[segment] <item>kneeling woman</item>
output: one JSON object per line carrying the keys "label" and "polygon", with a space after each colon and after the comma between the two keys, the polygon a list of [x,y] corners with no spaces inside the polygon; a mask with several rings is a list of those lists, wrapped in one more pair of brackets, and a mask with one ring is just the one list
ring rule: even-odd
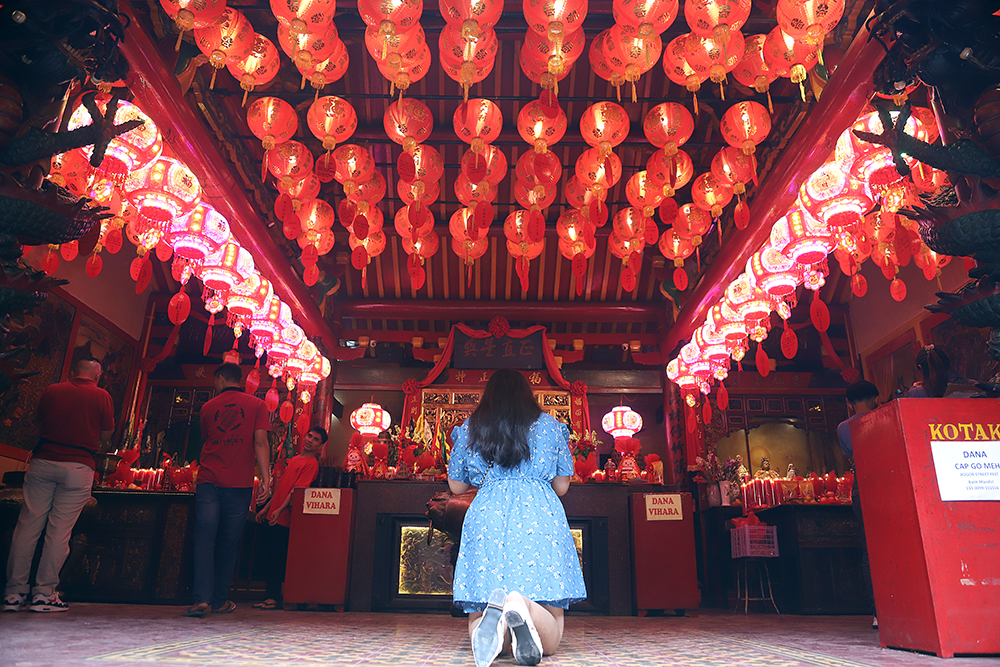
{"label": "kneeling woman", "polygon": [[474,485],[479,489],[465,517],[453,587],[454,603],[470,613],[469,627],[476,667],[486,667],[500,654],[508,636],[518,665],[535,665],[556,650],[563,635],[564,609],[587,596],[577,553],[560,497],[567,492],[573,469],[567,427],[540,409],[523,374],[503,368],[490,377],[476,411],[452,432],[453,447],[449,464],[449,485],[453,493],[462,493]]}

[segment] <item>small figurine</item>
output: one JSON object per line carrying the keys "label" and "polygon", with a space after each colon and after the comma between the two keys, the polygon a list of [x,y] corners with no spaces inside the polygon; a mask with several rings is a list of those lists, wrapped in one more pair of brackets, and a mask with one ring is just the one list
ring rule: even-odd
{"label": "small figurine", "polygon": [[770,462],[768,457],[761,457],[760,469],[754,474],[754,479],[775,479],[779,477],[779,473],[771,469]]}
{"label": "small figurine", "polygon": [[792,462],[789,462],[787,468],[785,478],[790,480],[795,478],[797,476],[797,472]]}
{"label": "small figurine", "polygon": [[362,436],[356,433],[352,436],[348,452],[345,458],[344,467],[344,471],[357,473],[360,477],[367,477],[368,469],[366,458],[361,449],[362,441]]}
{"label": "small figurine", "polygon": [[738,463],[738,466],[736,474],[739,482],[743,482],[747,481],[750,477],[749,471],[747,469],[743,464],[741,455],[738,455],[735,457]]}

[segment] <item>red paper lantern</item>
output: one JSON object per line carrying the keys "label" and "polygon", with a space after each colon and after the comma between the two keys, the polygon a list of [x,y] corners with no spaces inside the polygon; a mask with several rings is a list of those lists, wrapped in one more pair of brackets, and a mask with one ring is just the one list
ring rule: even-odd
{"label": "red paper lantern", "polygon": [[433,204],[438,198],[440,194],[440,187],[438,181],[424,181],[422,180],[410,181],[399,180],[396,187],[397,194],[406,204],[419,203],[425,205]]}
{"label": "red paper lantern", "polygon": [[387,109],[383,117],[383,123],[386,133],[391,140],[403,146],[406,152],[412,152],[415,147],[428,139],[433,128],[433,117],[430,108],[423,102],[414,98],[406,98],[401,100],[394,101]]}
{"label": "red paper lantern", "polygon": [[[453,252],[464,261],[466,265],[472,265],[475,261],[483,256],[488,249],[489,245],[489,238],[484,235],[475,241],[468,239],[461,240],[453,237],[451,242]],[[471,281],[471,272],[469,275]]]}
{"label": "red paper lantern", "polygon": [[473,182],[461,172],[455,180],[454,190],[457,197],[464,206],[471,207],[477,202],[494,202],[498,194],[497,188],[487,181]]}
{"label": "red paper lantern", "polygon": [[324,33],[333,20],[336,8],[336,0],[306,0],[289,2],[288,0],[270,0],[271,11],[280,25],[286,27],[292,34]]}
{"label": "red paper lantern", "polygon": [[391,424],[391,418],[388,412],[384,410],[381,406],[375,403],[367,403],[362,406],[351,413],[350,420],[352,427],[363,435],[370,436],[376,436],[383,431],[387,430]]}
{"label": "red paper lantern", "polygon": [[661,187],[665,197],[673,197],[676,190],[683,187],[689,183],[694,175],[693,163],[689,155],[681,149],[674,155],[667,155],[667,148],[655,152],[647,161],[646,168],[648,182],[652,185]]}
{"label": "red paper lantern", "polygon": [[482,31],[492,28],[498,21],[502,13],[504,4],[502,0],[439,0],[439,8],[442,16],[449,25],[461,29],[466,39],[475,40]]}
{"label": "red paper lantern", "polygon": [[227,67],[234,78],[240,82],[240,86],[244,91],[243,103],[245,105],[248,93],[253,91],[256,86],[264,86],[271,82],[279,71],[280,63],[277,49],[272,42],[263,35],[255,33],[252,44],[249,51],[245,57],[237,61],[228,62]]}
{"label": "red paper lantern", "polygon": [[349,194],[349,199],[354,202],[366,202],[371,205],[376,203],[384,198],[386,191],[386,182],[384,177],[377,171],[373,171],[365,181],[357,183],[356,188]]}
{"label": "red paper lantern", "polygon": [[609,157],[612,148],[622,143],[628,136],[630,125],[628,114],[621,106],[613,102],[599,102],[590,106],[583,112],[579,125],[581,134],[586,142],[591,146],[599,149],[602,157]]}
{"label": "red paper lantern", "polygon": [[832,32],[839,22],[843,15],[845,7],[845,0],[778,0],[776,13],[779,26],[787,34],[796,38],[804,38],[807,43],[821,46],[827,33]]}
{"label": "red paper lantern", "polygon": [[627,183],[625,190],[627,199],[632,206],[642,210],[647,218],[652,217],[656,209],[665,197],[662,187],[649,179],[647,172],[643,170],[632,175]]}
{"label": "red paper lantern", "polygon": [[522,69],[528,78],[542,85],[544,89],[553,88],[556,80],[562,80],[584,52],[586,44],[585,34],[580,31],[571,32],[561,41],[550,41],[542,34],[529,30],[525,35],[524,42],[520,51],[519,58]]}
{"label": "red paper lantern", "polygon": [[670,155],[676,154],[679,147],[689,140],[694,130],[694,120],[688,110],[680,104],[669,102],[652,107],[643,119],[643,131],[648,141],[656,147],[666,149],[665,154]]}
{"label": "red paper lantern", "polygon": [[308,79],[312,87],[317,90],[317,94],[326,84],[334,82],[342,78],[346,73],[350,63],[350,58],[347,49],[342,40],[334,38],[332,51],[325,59],[319,60],[313,59],[308,63],[296,59],[295,64],[303,78],[303,82]]}
{"label": "red paper lantern", "polygon": [[196,273],[208,289],[224,292],[232,289],[255,273],[254,261],[249,252],[234,241],[229,241],[212,254],[207,257]]}
{"label": "red paper lantern", "polygon": [[[467,37],[461,26],[455,26],[448,24],[442,30],[438,39],[439,54],[443,64],[453,65],[459,68],[466,63],[471,64],[473,69],[486,66],[491,68],[499,48],[499,43],[496,35],[492,28],[480,29],[476,37]],[[467,81],[459,81],[463,83],[471,83],[471,79]]]}
{"label": "red paper lantern", "polygon": [[554,188],[547,188],[541,185],[529,186],[520,181],[515,181],[513,188],[515,199],[521,206],[527,209],[535,209],[539,210],[547,208],[553,204],[557,195],[557,190]]}
{"label": "red paper lantern", "polygon": [[768,93],[769,108],[772,112],[769,90],[769,85],[778,78],[778,74],[771,69],[765,60],[763,52],[766,35],[759,34],[746,37],[743,56],[733,71],[733,75],[740,84],[754,89],[759,93]]}
{"label": "red paper lantern", "polygon": [[282,328],[281,322],[282,308],[287,312],[287,319],[290,319],[290,309],[277,297],[272,295],[266,306],[255,313],[252,317],[248,326],[252,339],[252,343],[258,352],[258,356],[264,352],[268,351],[274,339],[279,336]]}
{"label": "red paper lantern", "polygon": [[179,32],[175,50],[179,50],[180,43],[184,32],[211,26],[220,19],[226,9],[226,0],[160,0],[161,5],[169,17],[175,22],[175,26]]}
{"label": "red paper lantern", "polygon": [[710,212],[713,218],[717,219],[721,216],[723,208],[732,200],[733,194],[732,186],[718,178],[712,172],[707,172],[696,177],[692,183],[691,197],[694,204],[699,208]]}
{"label": "red paper lantern", "polygon": [[[696,94],[700,87],[702,82],[706,80],[707,76],[697,73],[686,59],[687,41],[691,34],[686,33],[676,37],[667,44],[663,51],[662,65],[667,76],[673,83],[685,87],[688,91]],[[697,114],[697,100],[695,96],[695,110]]]}
{"label": "red paper lantern", "polygon": [[606,190],[617,184],[622,174],[622,162],[614,153],[602,156],[600,148],[591,148],[584,152],[578,159],[576,164],[575,173],[581,184],[591,189],[602,189]]}
{"label": "red paper lantern", "polygon": [[484,149],[486,144],[492,143],[499,135],[503,124],[502,114],[498,106],[488,99],[472,99],[459,105],[453,116],[453,125],[456,135],[463,141],[470,144],[474,152],[481,153]]}
{"label": "red paper lantern", "polygon": [[701,244],[702,236],[711,228],[712,220],[710,213],[690,203],[680,207],[673,225],[678,234],[692,241],[693,245],[697,246]]}
{"label": "red paper lantern", "polygon": [[751,101],[744,101],[732,105],[725,113],[720,122],[720,129],[726,141],[732,146],[739,148],[746,154],[754,153],[757,145],[763,141],[769,133],[771,128],[771,120],[767,109],[758,103]]}
{"label": "red paper lantern", "polygon": [[615,406],[612,410],[604,415],[602,419],[602,428],[615,438],[624,437],[631,437],[643,429],[643,421],[640,415],[627,406]]}
{"label": "red paper lantern", "polygon": [[286,360],[284,369],[288,387],[290,391],[293,389],[302,372],[311,366],[319,354],[315,344],[305,338]]}
{"label": "red paper lantern", "polygon": [[210,205],[201,201],[190,214],[182,218],[175,219],[170,225],[163,239],[178,256],[188,260],[202,261],[230,239],[230,228],[227,220]]}
{"label": "red paper lantern", "polygon": [[416,48],[407,52],[399,54],[390,53],[385,61],[377,60],[376,64],[383,77],[390,81],[392,94],[397,88],[403,92],[413,83],[423,78],[431,68],[431,52],[425,43]]}
{"label": "red paper lantern", "polygon": [[550,145],[554,145],[562,139],[568,126],[568,118],[557,102],[549,103],[544,93],[542,99],[534,100],[522,107],[517,117],[517,129],[523,140],[534,147],[536,152],[544,153]]}
{"label": "red paper lantern", "polygon": [[751,6],[751,0],[686,0],[684,7],[686,21],[693,33],[706,37],[712,37],[726,41],[731,33],[741,29],[749,17]]}
{"label": "red paper lantern", "polygon": [[721,84],[726,81],[726,74],[734,70],[743,56],[745,45],[742,33],[737,30],[729,32],[728,40],[694,34],[689,36],[685,44],[685,60],[698,75],[706,76],[714,83],[720,84],[720,95],[725,100],[724,91]]}
{"label": "red paper lantern", "polygon": [[461,162],[461,170],[470,180],[479,181],[485,180],[496,186],[505,178],[508,168],[507,158],[500,149],[488,144],[480,155],[471,150],[466,151]]}
{"label": "red paper lantern", "polygon": [[678,0],[613,0],[613,16],[616,23],[634,28],[639,34],[651,32],[659,35],[669,28],[676,18],[678,14],[679,5]]}
{"label": "red paper lantern", "polygon": [[307,123],[310,130],[317,139],[321,140],[326,151],[333,151],[338,144],[344,142],[352,136],[357,127],[357,115],[352,105],[338,96],[324,96],[314,100],[307,113]]}
{"label": "red paper lantern", "polygon": [[815,66],[819,58],[819,52],[814,44],[810,44],[803,38],[796,38],[787,34],[779,27],[775,27],[766,37],[763,47],[763,55],[766,64],[774,73],[781,77],[788,78],[794,83],[798,83],[803,100],[805,95],[803,83],[807,76],[808,71]]}
{"label": "red paper lantern", "polygon": [[162,235],[176,219],[184,217],[192,211],[200,200],[201,188],[197,178],[184,164],[172,158],[160,157],[146,169],[130,173],[124,187],[128,201],[137,209],[138,215],[136,230],[140,234],[149,229],[156,229]]}
{"label": "red paper lantern", "polygon": [[343,144],[332,153],[332,158],[334,162],[334,178],[344,186],[345,192],[349,196],[358,183],[369,179],[375,168],[374,160],[368,150],[355,144]]}
{"label": "red paper lantern", "polygon": [[335,213],[333,207],[328,203],[321,199],[312,199],[301,206],[297,212],[296,215],[303,231],[310,230],[317,230],[330,229],[335,221]]}
{"label": "red paper lantern", "polygon": [[379,0],[359,0],[358,9],[363,21],[369,26],[378,28],[380,34],[393,35],[404,33],[418,26],[420,17],[423,11],[423,0],[401,0],[397,2],[383,2]]}
{"label": "red paper lantern", "polygon": [[286,141],[265,152],[264,160],[268,170],[281,184],[285,188],[289,188],[294,183],[302,179],[313,169],[314,163],[313,155],[305,145],[298,141]]}
{"label": "red paper lantern", "polygon": [[673,261],[676,267],[682,267],[684,260],[694,254],[695,249],[691,241],[677,233],[676,229],[667,229],[660,237],[658,243],[658,247],[663,255],[669,260]]}
{"label": "red paper lantern", "polygon": [[597,48],[603,53],[605,61],[613,71],[622,75],[626,81],[632,83],[633,101],[636,101],[635,84],[642,74],[652,69],[661,57],[663,46],[659,35],[654,32],[650,34],[633,31],[630,27],[616,24],[609,28]]}
{"label": "red paper lantern", "polygon": [[428,145],[420,144],[413,149],[412,154],[415,170],[415,180],[425,181],[423,182],[439,181],[442,177],[444,173],[444,164],[442,156],[438,150]]}
{"label": "red paper lantern", "polygon": [[292,322],[290,310],[286,311],[284,306],[281,310],[282,318],[280,322],[281,327],[280,334],[274,339],[268,352],[268,362],[269,374],[276,378],[282,375],[286,361],[298,348],[305,338],[302,329]]}
{"label": "red paper lantern", "polygon": [[744,153],[738,148],[731,146],[726,146],[717,153],[712,162],[712,173],[719,181],[732,185],[735,194],[744,194],[746,183],[755,178],[752,161],[748,155]]}
{"label": "red paper lantern", "polygon": [[531,31],[545,37],[551,42],[559,42],[567,36],[580,30],[587,15],[588,3],[584,0],[529,0],[523,4],[522,11]]}
{"label": "red paper lantern", "polygon": [[349,247],[353,251],[360,247],[364,248],[368,259],[375,257],[382,253],[385,249],[386,245],[386,238],[384,232],[380,231],[374,233],[370,233],[366,238],[362,239],[357,238],[353,233],[349,235]]}
{"label": "red paper lantern", "polygon": [[209,88],[214,87],[216,72],[231,63],[238,63],[248,55],[253,44],[255,33],[252,26],[242,13],[235,9],[227,7],[217,21],[206,27],[194,29],[195,42],[202,53],[208,57],[210,65],[214,68]]}
{"label": "red paper lantern", "polygon": [[288,102],[276,97],[261,97],[251,103],[247,110],[247,119],[248,127],[255,136],[262,141],[263,148],[268,151],[289,140],[294,136],[298,128],[298,118],[294,109]]}
{"label": "red paper lantern", "polygon": [[279,24],[277,28],[277,42],[282,51],[299,66],[307,68],[330,57],[334,52],[339,35],[334,24],[331,20],[322,32],[297,32],[288,26]]}
{"label": "red paper lantern", "polygon": [[557,185],[562,176],[562,166],[553,153],[539,153],[531,151],[522,154],[515,166],[516,179],[528,186],[542,185],[548,187]]}
{"label": "red paper lantern", "polygon": [[425,234],[414,239],[402,238],[402,246],[405,252],[409,255],[417,255],[425,259],[434,255],[439,248],[439,239],[437,235],[433,233],[433,228]]}

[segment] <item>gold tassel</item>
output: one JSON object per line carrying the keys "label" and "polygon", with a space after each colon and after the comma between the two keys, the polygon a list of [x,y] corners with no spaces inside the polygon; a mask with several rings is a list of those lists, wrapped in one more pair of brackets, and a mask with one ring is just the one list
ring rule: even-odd
{"label": "gold tassel", "polygon": [[766,91],[766,93],[768,104],[769,113],[773,115],[774,113],[771,95],[770,96],[769,86]]}
{"label": "gold tassel", "polygon": [[216,77],[218,70],[216,70],[213,66],[213,70],[210,82],[210,87],[209,85],[210,90],[214,89],[214,85],[216,78]]}

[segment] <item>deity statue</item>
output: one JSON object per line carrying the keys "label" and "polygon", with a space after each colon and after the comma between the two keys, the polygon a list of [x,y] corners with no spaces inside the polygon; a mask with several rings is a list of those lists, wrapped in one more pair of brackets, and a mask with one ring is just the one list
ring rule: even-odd
{"label": "deity statue", "polygon": [[743,463],[741,455],[738,455],[735,457],[738,463],[738,467],[736,473],[738,483],[741,483],[747,480],[750,476],[749,472]]}
{"label": "deity statue", "polygon": [[759,470],[754,475],[754,479],[776,479],[780,477],[780,473],[771,469],[770,462],[768,457],[762,457]]}
{"label": "deity statue", "polygon": [[785,478],[790,480],[795,478],[797,476],[797,472],[792,462],[789,462],[787,468]]}

